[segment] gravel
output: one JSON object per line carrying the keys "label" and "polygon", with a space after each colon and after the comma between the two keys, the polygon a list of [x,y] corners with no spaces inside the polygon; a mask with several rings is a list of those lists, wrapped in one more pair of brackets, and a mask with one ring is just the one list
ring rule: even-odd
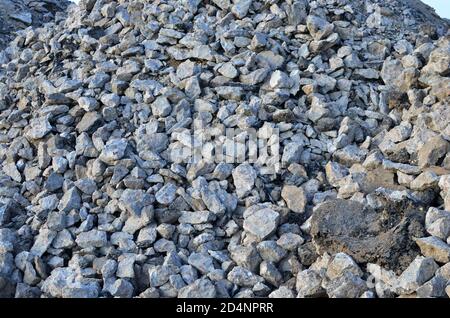
{"label": "gravel", "polygon": [[[449,297],[450,269],[450,43],[448,23],[414,1],[386,0],[194,1],[82,0],[39,28],[36,19],[46,14],[36,1],[19,15],[11,10],[8,19],[22,25],[0,56],[0,297],[153,298],[261,297],[278,298],[328,297],[332,298]],[[47,0],[49,14],[59,5]],[[0,6],[1,22],[5,14],[5,0]]]}

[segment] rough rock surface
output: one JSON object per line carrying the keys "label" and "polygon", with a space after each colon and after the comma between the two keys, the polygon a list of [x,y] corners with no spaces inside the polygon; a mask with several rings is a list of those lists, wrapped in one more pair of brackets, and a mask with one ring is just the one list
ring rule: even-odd
{"label": "rough rock surface", "polygon": [[[450,276],[450,39],[447,22],[416,0],[218,0],[208,1],[186,0],[81,0],[79,6],[69,6],[66,16],[33,29],[40,16],[31,16],[30,27],[17,31],[17,36],[0,55],[0,297],[237,297],[448,297]],[[52,1],[28,1],[30,8],[40,3],[53,13]],[[27,26],[30,15],[18,17]]]}
{"label": "rough rock surface", "polygon": [[17,31],[30,27],[37,27],[45,23],[52,22],[56,19],[60,19],[64,17],[64,12],[71,2],[67,0],[2,0],[0,3],[0,50],[4,49],[10,41],[14,39]]}

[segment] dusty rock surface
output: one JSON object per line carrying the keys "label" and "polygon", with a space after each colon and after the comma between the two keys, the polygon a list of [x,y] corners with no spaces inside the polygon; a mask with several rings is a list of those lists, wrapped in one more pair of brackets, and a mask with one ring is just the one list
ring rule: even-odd
{"label": "dusty rock surface", "polygon": [[[189,0],[81,0],[79,6],[69,6],[65,16],[34,29],[35,15],[0,54],[0,297],[190,297],[448,297],[450,276],[450,36],[448,24],[416,1],[392,0],[213,0],[209,1]],[[40,1],[48,11],[53,12],[52,1]]]}
{"label": "dusty rock surface", "polygon": [[42,24],[50,22],[63,18],[65,11],[72,2],[65,0],[2,0],[0,3],[0,50],[4,49],[8,44],[12,40],[15,38],[17,32],[30,26],[35,27],[41,26]]}

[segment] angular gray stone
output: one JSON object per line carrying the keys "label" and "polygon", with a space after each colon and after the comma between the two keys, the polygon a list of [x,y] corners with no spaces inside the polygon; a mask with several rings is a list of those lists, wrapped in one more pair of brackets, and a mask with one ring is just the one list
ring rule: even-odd
{"label": "angular gray stone", "polygon": [[274,264],[269,262],[263,261],[260,265],[260,269],[259,274],[268,282],[272,285],[274,286],[278,286],[282,283],[283,279],[282,275],[275,265]]}
{"label": "angular gray stone", "polygon": [[450,211],[440,210],[434,207],[430,207],[427,212],[425,220],[425,226],[428,233],[445,241],[450,235]]}
{"label": "angular gray stone", "polygon": [[125,156],[125,151],[128,145],[128,141],[125,139],[114,139],[107,142],[99,157],[99,159],[103,162],[107,164],[113,165],[116,161],[121,159]]}
{"label": "angular gray stone", "polygon": [[71,234],[67,229],[63,229],[62,231],[58,232],[58,233],[52,242],[52,246],[55,248],[60,249],[66,249],[71,248],[75,246],[75,242]]}
{"label": "angular gray stone", "polygon": [[230,86],[220,86],[215,88],[216,91],[218,95],[224,99],[228,99],[238,101],[240,101],[244,92],[243,93],[243,89],[240,87]]}
{"label": "angular gray stone", "polygon": [[276,231],[280,218],[279,213],[269,208],[263,208],[253,213],[245,218],[243,225],[244,230],[251,234],[255,236],[257,240],[261,241],[268,237]]}
{"label": "angular gray stone", "polygon": [[247,163],[243,163],[235,168],[232,173],[234,183],[236,190],[237,198],[241,198],[245,196],[253,189],[256,177],[256,173],[253,167]]}
{"label": "angular gray stone", "polygon": [[77,124],[76,128],[80,134],[81,133],[84,132],[91,133],[97,128],[101,125],[102,120],[102,116],[97,112],[86,112],[79,123]]}
{"label": "angular gray stone", "polygon": [[180,80],[190,77],[197,74],[200,70],[199,66],[194,62],[187,60],[179,65],[176,72],[177,75]]}
{"label": "angular gray stone", "polygon": [[424,168],[422,167],[432,166],[436,164],[440,158],[447,154],[448,150],[449,150],[450,144],[440,136],[436,136],[427,141],[419,150],[417,155],[419,167]]}
{"label": "angular gray stone", "polygon": [[108,107],[112,107],[111,108],[119,106],[121,101],[119,96],[117,94],[111,93],[113,94],[104,94],[100,99],[103,104]]}
{"label": "angular gray stone", "polygon": [[228,62],[226,63],[224,63],[218,70],[219,73],[224,76],[231,79],[235,78],[238,74],[238,72],[236,68],[234,67],[232,63]]}
{"label": "angular gray stone", "polygon": [[150,286],[153,287],[158,287],[163,285],[168,281],[170,276],[172,273],[168,267],[163,265],[159,265],[153,267],[148,270]]}
{"label": "angular gray stone", "polygon": [[294,233],[283,233],[277,241],[277,244],[287,251],[296,251],[299,246],[304,243],[304,239],[299,235]]}
{"label": "angular gray stone", "polygon": [[252,272],[256,272],[258,267],[261,263],[261,259],[259,255],[255,246],[251,245],[247,246],[237,245],[238,246],[229,247],[230,256],[233,261],[239,266],[241,266],[252,271]]}
{"label": "angular gray stone", "polygon": [[128,211],[131,215],[140,216],[143,209],[144,208],[152,204],[153,200],[149,194],[142,190],[125,189],[122,193],[120,197],[120,203],[126,211]]}
{"label": "angular gray stone", "polygon": [[418,298],[445,298],[446,294],[445,293],[445,289],[448,282],[449,281],[445,278],[441,276],[436,276],[417,289],[416,294]]}
{"label": "angular gray stone", "polygon": [[210,256],[205,254],[199,253],[192,253],[189,257],[187,262],[198,270],[203,274],[206,274],[214,270],[213,258]]}
{"label": "angular gray stone", "polygon": [[34,140],[40,139],[47,135],[52,130],[52,126],[49,121],[47,117],[42,117],[44,118],[37,118],[32,120],[30,124],[30,128],[27,134],[28,137]]}
{"label": "angular gray stone", "polygon": [[76,243],[82,248],[98,248],[103,247],[107,244],[107,240],[108,241],[106,232],[94,229],[88,232],[82,232],[78,235],[76,239]]}
{"label": "angular gray stone", "polygon": [[39,232],[38,236],[37,236],[33,245],[30,250],[31,253],[39,257],[40,257],[45,253],[52,243],[57,234],[57,232],[44,228],[42,228]]}
{"label": "angular gray stone", "polygon": [[243,19],[247,14],[252,3],[252,0],[234,0],[233,3],[234,3],[232,7],[231,8],[231,12],[239,19]]}
{"label": "angular gray stone", "polygon": [[290,88],[293,84],[289,76],[285,73],[279,70],[275,70],[272,74],[270,78],[269,84],[271,88],[276,89],[276,88],[280,89],[285,88]]}
{"label": "angular gray stone", "polygon": [[363,275],[362,271],[352,258],[348,255],[344,253],[337,253],[328,265],[326,274],[328,278],[333,279],[337,278],[341,276],[346,272],[348,272],[359,277]]}
{"label": "angular gray stone", "polygon": [[251,272],[251,271],[239,266],[236,266],[228,273],[227,278],[229,281],[239,286],[244,287],[252,287],[256,284],[265,280],[261,277]]}
{"label": "angular gray stone", "polygon": [[419,247],[423,256],[432,258],[436,261],[440,263],[446,263],[450,262],[450,246],[440,239],[431,235],[430,237],[420,238],[416,239],[415,241]]}
{"label": "angular gray stone", "polygon": [[358,77],[364,78],[365,79],[374,80],[379,78],[379,72],[376,70],[371,68],[368,68],[364,69],[359,69],[355,70],[353,74]]}
{"label": "angular gray stone", "polygon": [[100,290],[100,286],[95,282],[83,279],[76,274],[75,270],[69,267],[62,268],[57,268],[52,271],[50,276],[45,280],[42,286],[42,290],[53,297],[62,298],[94,298],[98,297]]}
{"label": "angular gray stone", "polygon": [[227,10],[230,6],[231,4],[230,0],[213,0],[211,1],[221,9],[223,10]]}
{"label": "angular gray stone", "polygon": [[51,173],[48,177],[46,182],[44,186],[47,191],[52,192],[53,192],[61,188],[62,188],[64,182],[64,178],[61,174],[55,173]]}
{"label": "angular gray stone", "polygon": [[79,106],[87,112],[89,112],[93,111],[97,109],[99,105],[96,99],[91,97],[80,97],[78,100],[78,102]]}
{"label": "angular gray stone", "polygon": [[24,23],[28,25],[31,25],[32,23],[32,16],[31,12],[20,12],[22,13],[18,13],[10,14],[10,17]]}
{"label": "angular gray stone", "polygon": [[325,282],[324,286],[326,290],[328,297],[333,298],[358,298],[362,296],[368,289],[366,282],[360,277],[349,272],[345,272],[342,276],[329,281]]}
{"label": "angular gray stone", "polygon": [[117,279],[109,289],[109,293],[110,292],[112,296],[122,298],[131,298],[133,295],[134,289],[132,284],[128,281],[124,279]]}
{"label": "angular gray stone", "polygon": [[324,288],[322,286],[322,279],[320,275],[311,269],[307,269],[298,273],[296,280],[296,289],[298,293],[297,298],[319,297],[326,295]]}
{"label": "angular gray stone", "polygon": [[210,280],[205,278],[201,278],[186,286],[182,288],[178,291],[178,298],[215,298],[217,294],[216,293],[216,289],[214,285]]}
{"label": "angular gray stone", "polygon": [[295,298],[295,295],[293,291],[287,287],[285,286],[281,286],[281,287],[271,292],[268,296],[270,298]]}
{"label": "angular gray stone", "polygon": [[76,210],[80,209],[81,205],[82,204],[80,195],[76,187],[71,188],[65,192],[59,203],[58,208],[61,212],[68,212],[72,210]]}
{"label": "angular gray stone", "polygon": [[17,182],[21,182],[22,180],[22,176],[18,169],[17,168],[16,164],[13,162],[8,162],[10,163],[6,163],[2,164],[2,168],[3,172],[7,175],[12,179]]}
{"label": "angular gray stone", "polygon": [[439,177],[433,172],[429,171],[425,171],[415,178],[410,184],[410,188],[414,190],[421,191],[432,188],[436,188],[438,185]]}
{"label": "angular gray stone", "polygon": [[86,178],[84,179],[79,179],[75,182],[75,186],[82,192],[85,194],[91,195],[97,190],[97,186],[95,181],[91,179]]}
{"label": "angular gray stone", "polygon": [[305,211],[305,207],[307,203],[307,198],[305,192],[302,187],[298,187],[291,185],[285,185],[282,190],[281,195],[284,200],[286,203],[289,209],[296,213],[304,213]]}
{"label": "angular gray stone", "polygon": [[188,211],[182,211],[180,216],[178,220],[181,223],[193,224],[197,224],[208,223],[215,220],[216,218],[215,214],[209,211],[196,211],[192,212]]}
{"label": "angular gray stone", "polygon": [[263,241],[259,243],[258,242],[257,249],[259,254],[263,260],[269,261],[275,263],[277,263],[287,255],[287,252],[282,248],[274,241]]}
{"label": "angular gray stone", "polygon": [[414,260],[398,278],[398,289],[401,294],[410,294],[417,290],[421,286],[427,281],[432,278],[436,271],[439,267],[432,258],[419,256],[414,259]]}
{"label": "angular gray stone", "polygon": [[303,153],[303,146],[300,144],[295,142],[291,142],[286,145],[283,150],[282,159],[282,163],[287,164],[293,163],[297,163],[300,161],[302,153]]}
{"label": "angular gray stone", "polygon": [[173,202],[176,196],[176,194],[177,186],[171,183],[167,183],[156,193],[155,197],[157,201],[161,204],[167,205]]}
{"label": "angular gray stone", "polygon": [[316,40],[321,40],[327,37],[332,33],[334,29],[334,25],[330,23],[326,20],[322,18],[317,16],[309,15],[306,20],[306,24],[308,29],[310,33],[314,38]]}
{"label": "angular gray stone", "polygon": [[268,75],[268,73],[269,73],[267,69],[259,69],[254,71],[247,74],[241,74],[239,78],[241,83],[248,85],[255,85],[264,81]]}
{"label": "angular gray stone", "polygon": [[326,176],[329,183],[334,186],[336,187],[339,185],[339,181],[341,181],[347,174],[348,176],[348,169],[336,162],[329,161],[325,167]]}

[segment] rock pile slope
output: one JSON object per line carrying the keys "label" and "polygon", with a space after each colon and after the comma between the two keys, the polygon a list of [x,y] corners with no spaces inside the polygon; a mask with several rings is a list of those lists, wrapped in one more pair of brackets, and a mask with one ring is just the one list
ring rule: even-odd
{"label": "rock pile slope", "polygon": [[447,23],[431,13],[408,6],[412,1],[309,0],[156,0],[81,0],[79,6],[70,6],[67,18],[39,28],[23,30],[0,56],[0,296],[9,297],[448,297],[450,292],[450,37]]}
{"label": "rock pile slope", "polygon": [[42,25],[43,23],[52,22],[63,18],[65,10],[71,2],[67,0],[2,0],[0,3],[0,50],[4,49],[10,41],[14,39],[17,31],[24,29],[30,26],[37,27]]}

